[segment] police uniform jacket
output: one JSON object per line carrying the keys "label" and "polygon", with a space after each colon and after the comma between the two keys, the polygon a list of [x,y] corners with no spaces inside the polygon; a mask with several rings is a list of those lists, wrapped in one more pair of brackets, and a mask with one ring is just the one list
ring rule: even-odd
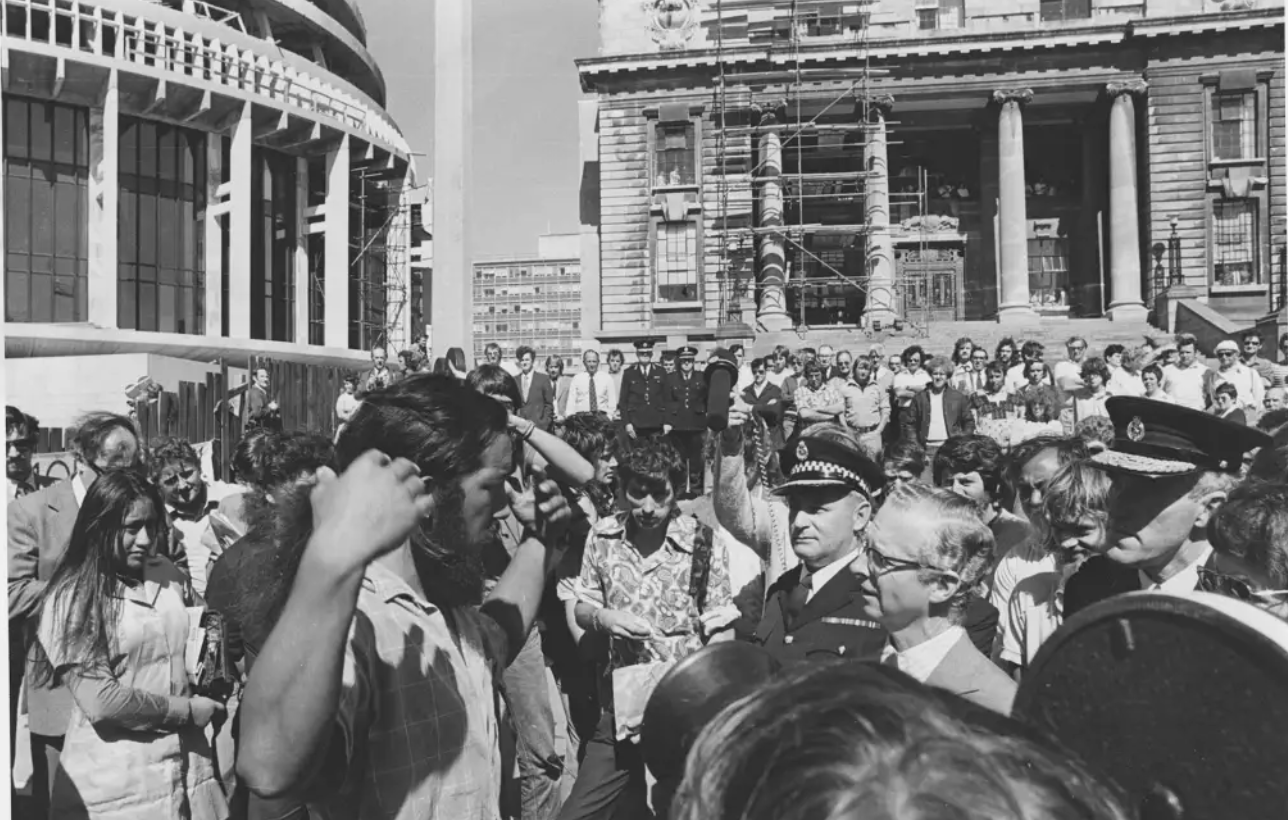
{"label": "police uniform jacket", "polygon": [[666,423],[678,431],[700,431],[705,428],[706,414],[706,385],[704,377],[695,371],[689,374],[687,380],[682,372],[678,371],[664,376],[664,403]]}
{"label": "police uniform jacket", "polygon": [[879,660],[887,638],[885,631],[864,613],[860,581],[848,569],[842,570],[829,580],[800,611],[795,619],[789,620],[787,611],[789,594],[800,584],[802,570],[799,566],[781,576],[769,590],[763,616],[753,639],[781,661],[813,661],[833,659]]}
{"label": "police uniform jacket", "polygon": [[[1141,591],[1142,587],[1139,570],[1118,564],[1102,556],[1093,556],[1085,561],[1066,583],[1063,595],[1063,615],[1066,620],[1077,612],[1091,605],[1120,594]],[[1210,556],[1207,565],[1211,566]]]}
{"label": "police uniform jacket", "polygon": [[638,365],[634,365],[626,370],[622,379],[619,407],[623,423],[632,425],[638,430],[649,430],[660,429],[665,422],[664,389],[664,370],[660,365],[652,364],[646,377]]}

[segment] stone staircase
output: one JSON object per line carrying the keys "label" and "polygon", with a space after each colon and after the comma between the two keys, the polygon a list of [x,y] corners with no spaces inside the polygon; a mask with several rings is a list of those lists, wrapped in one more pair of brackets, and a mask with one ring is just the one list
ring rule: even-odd
{"label": "stone staircase", "polygon": [[794,351],[806,346],[817,348],[826,344],[839,351],[866,352],[873,343],[881,342],[888,353],[899,352],[910,345],[919,345],[933,355],[950,355],[957,339],[965,336],[992,352],[1002,338],[1009,336],[1021,344],[1025,341],[1036,340],[1043,343],[1050,361],[1063,356],[1064,343],[1070,336],[1077,335],[1086,339],[1093,354],[1100,353],[1107,344],[1118,343],[1128,346],[1141,344],[1147,336],[1161,340],[1169,335],[1145,322],[1117,322],[1102,318],[1082,319],[1058,318],[1030,325],[1005,325],[992,321],[964,321],[932,323],[926,335],[907,328],[901,332],[886,329],[878,333],[856,328],[815,328],[805,331],[761,332],[747,348],[753,356],[763,356],[781,343]]}

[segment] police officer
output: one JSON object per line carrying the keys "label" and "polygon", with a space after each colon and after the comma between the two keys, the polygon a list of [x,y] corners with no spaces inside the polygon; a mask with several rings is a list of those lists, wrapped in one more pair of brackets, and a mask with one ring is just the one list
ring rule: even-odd
{"label": "police officer", "polygon": [[695,498],[703,494],[704,476],[703,448],[706,413],[706,387],[704,378],[695,372],[696,347],[686,346],[678,350],[679,367],[677,372],[665,374],[664,380],[665,432],[669,435],[685,466],[687,478],[683,486],[677,488],[681,498]]}
{"label": "police officer", "polygon": [[1113,482],[1109,504],[1109,521],[1100,555],[1087,559],[1066,585],[1063,600],[1066,619],[1076,611],[1117,593],[1145,590],[1186,593],[1205,588],[1212,574],[1207,566],[1213,550],[1206,537],[1207,523],[1236,483],[1247,453],[1271,444],[1270,437],[1256,429],[1183,406],[1141,398],[1123,396],[1110,398],[1105,405],[1116,431],[1113,448],[1094,455],[1090,462],[1110,474]]}
{"label": "police officer", "polygon": [[873,517],[875,494],[884,481],[882,469],[863,452],[855,437],[839,424],[821,423],[792,438],[778,456],[786,481],[773,491],[788,500],[791,545],[802,564],[782,575],[769,589],[763,614],[753,639],[782,661],[845,659],[875,660],[880,657],[887,635],[881,626],[866,616],[860,580],[848,568],[862,549],[861,534]]}
{"label": "police officer", "polygon": [[635,342],[638,363],[627,370],[622,380],[619,408],[628,440],[661,433],[665,422],[664,389],[664,374],[661,368],[652,362],[654,342],[646,339]]}

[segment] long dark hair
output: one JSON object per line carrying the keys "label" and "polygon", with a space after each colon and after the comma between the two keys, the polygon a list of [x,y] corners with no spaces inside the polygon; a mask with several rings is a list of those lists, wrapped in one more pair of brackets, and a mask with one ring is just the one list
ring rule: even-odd
{"label": "long dark hair", "polygon": [[[44,593],[44,601],[53,601],[46,612],[42,602],[42,617],[50,617],[58,625],[62,666],[74,666],[83,670],[109,668],[111,656],[117,651],[116,630],[120,614],[119,577],[114,558],[127,519],[136,504],[142,500],[150,506],[152,519],[148,526],[156,545],[168,544],[169,530],[160,493],[139,469],[106,470],[89,487],[73,528],[69,546],[58,562]],[[61,673],[38,648],[35,655],[34,684],[60,681]]]}

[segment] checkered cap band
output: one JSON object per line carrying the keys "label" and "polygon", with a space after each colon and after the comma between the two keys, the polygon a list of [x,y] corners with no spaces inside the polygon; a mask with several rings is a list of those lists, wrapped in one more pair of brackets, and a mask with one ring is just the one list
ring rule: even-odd
{"label": "checkered cap band", "polygon": [[795,487],[810,486],[846,485],[855,487],[870,496],[873,495],[873,490],[861,476],[853,470],[833,463],[815,460],[806,460],[795,463],[786,482],[777,489],[781,491],[789,490]]}

